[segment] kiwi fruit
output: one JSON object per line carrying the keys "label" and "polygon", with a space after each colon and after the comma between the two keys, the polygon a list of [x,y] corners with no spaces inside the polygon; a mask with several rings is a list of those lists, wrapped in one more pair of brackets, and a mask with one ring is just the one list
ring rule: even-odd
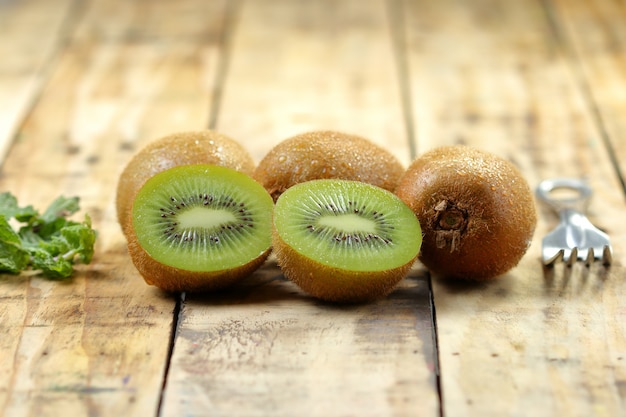
{"label": "kiwi fruit", "polygon": [[391,153],[363,137],[334,131],[313,131],[300,134],[285,140],[273,147],[258,164],[253,177],[265,187],[275,200],[287,189],[296,184],[317,179],[341,179],[366,182],[390,191],[394,190],[405,168]]}
{"label": "kiwi fruit", "polygon": [[146,282],[167,291],[174,292],[215,290],[229,285],[250,274],[263,264],[270,252],[273,202],[266,190],[248,175],[230,168],[213,165],[197,164],[179,166],[162,171],[147,180],[137,193],[131,209],[131,221],[128,234],[128,248],[132,261]]}
{"label": "kiwi fruit", "polygon": [[421,241],[420,225],[414,213],[394,194],[379,187],[357,181],[333,179],[320,179],[297,184],[282,193],[275,203],[272,238],[274,252],[279,266],[286,277],[294,282],[308,294],[325,301],[345,303],[367,302],[385,296],[405,277],[417,258]]}
{"label": "kiwi fruit", "polygon": [[148,144],[132,157],[122,172],[118,181],[116,197],[116,207],[118,220],[125,235],[127,235],[131,207],[135,195],[147,180],[156,174],[167,169],[180,165],[199,164],[210,164],[228,167],[250,175],[254,173],[255,163],[244,147],[232,138],[211,130],[174,133],[158,139]]}
{"label": "kiwi fruit", "polygon": [[500,276],[518,264],[530,245],[537,222],[535,203],[531,189],[519,170],[509,161],[483,150],[460,145],[438,147],[416,158],[410,165],[400,181],[396,193],[416,214],[422,227],[424,238],[419,259],[430,271],[441,277],[474,280],[487,280]]}

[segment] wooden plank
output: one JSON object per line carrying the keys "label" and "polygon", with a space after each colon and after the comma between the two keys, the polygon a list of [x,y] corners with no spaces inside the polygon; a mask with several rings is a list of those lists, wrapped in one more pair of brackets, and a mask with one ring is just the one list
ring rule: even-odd
{"label": "wooden plank", "polygon": [[47,75],[48,69],[47,65],[54,62],[54,58],[64,37],[64,28],[72,24],[72,14],[73,4],[71,0],[27,0],[14,2],[0,2],[0,54],[3,58],[0,62],[0,163],[4,158],[22,119],[34,102]]}
{"label": "wooden plank", "polygon": [[427,279],[417,271],[386,299],[371,304],[343,307],[317,302],[286,281],[276,266],[270,264],[240,285],[221,293],[204,297],[189,297],[185,302],[166,389],[163,415],[198,415],[281,416],[334,416],[437,415],[434,368],[434,354]]}
{"label": "wooden plank", "polygon": [[[271,259],[260,271],[236,287],[218,295],[188,297],[182,308],[181,319],[164,397],[163,415],[314,416],[370,416],[439,415],[428,283],[421,271],[415,270],[389,298],[368,305],[343,307],[316,302],[284,279]],[[389,31],[384,2],[336,1],[309,2],[277,1],[244,2],[232,41],[231,58],[216,127],[242,139],[258,160],[275,143],[291,135],[311,129],[338,129],[366,136],[386,146],[405,160],[409,159]]]}
{"label": "wooden plank", "polygon": [[572,68],[579,71],[581,85],[588,97],[588,103],[603,136],[608,142],[608,151],[613,163],[617,165],[620,172],[622,184],[626,193],[626,122],[623,116],[626,112],[626,38],[626,6],[623,2],[608,0],[590,2],[586,1],[576,1],[566,2],[557,0],[549,3],[555,27],[560,33],[567,46],[565,51],[572,60]]}
{"label": "wooden plank", "polygon": [[217,120],[219,128],[246,142],[253,156],[259,160],[275,144],[291,136],[310,130],[333,129],[363,136],[384,145],[404,163],[409,161],[400,97],[399,84],[395,75],[394,58],[385,21],[386,11],[385,4],[376,0],[364,7],[360,2],[348,1],[295,2],[284,0],[277,4],[263,0],[250,2],[242,9],[233,51],[224,88],[225,92]]}
{"label": "wooden plank", "polygon": [[541,2],[534,1],[503,2],[486,0],[472,2],[426,1],[404,2],[406,20],[411,87],[419,152],[444,144],[465,143],[500,155],[518,164],[533,188],[543,178],[558,176],[586,177],[596,193],[590,208],[590,218],[612,236],[616,258],[613,267],[607,270],[597,265],[589,269],[581,265],[543,269],[540,262],[541,237],[557,224],[557,217],[542,205],[534,242],[520,265],[493,283],[474,285],[455,285],[434,279],[433,288],[436,312],[443,406],[445,416],[558,415],[585,416],[621,415],[625,413],[626,331],[626,284],[623,278],[625,230],[622,222],[613,221],[624,214],[624,202],[598,128],[575,76],[564,57]]}
{"label": "wooden plank", "polygon": [[[63,414],[82,416],[156,415],[169,353],[177,299],[146,285],[130,262],[115,214],[114,197],[118,174],[136,149],[154,138],[175,131],[205,128],[208,123],[226,2],[183,1],[179,2],[132,2],[105,0],[86,3],[81,22],[64,50],[37,104],[24,122],[3,168],[0,188],[14,192],[22,203],[43,207],[59,194],[80,196],[83,210],[91,215],[99,234],[93,264],[80,268],[73,280],[54,282],[35,276],[0,276],[0,330],[3,336],[0,346],[0,414],[7,416],[29,415],[52,416]],[[163,25],[164,16],[185,18]]]}

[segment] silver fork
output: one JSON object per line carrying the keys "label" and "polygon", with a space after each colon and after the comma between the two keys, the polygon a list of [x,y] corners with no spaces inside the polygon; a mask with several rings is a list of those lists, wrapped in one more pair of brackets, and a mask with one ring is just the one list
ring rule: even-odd
{"label": "silver fork", "polygon": [[[571,265],[578,260],[584,260],[587,265],[591,265],[596,259],[601,259],[604,265],[610,265],[612,260],[612,249],[608,235],[594,226],[584,214],[592,194],[591,188],[582,180],[567,178],[557,178],[542,181],[538,186],[536,192],[538,197],[558,212],[560,219],[558,226],[543,238],[542,245],[542,258],[544,265],[552,265],[556,262],[561,260]],[[575,196],[568,198],[557,198],[552,195],[553,191],[558,189],[567,189],[574,192]]]}

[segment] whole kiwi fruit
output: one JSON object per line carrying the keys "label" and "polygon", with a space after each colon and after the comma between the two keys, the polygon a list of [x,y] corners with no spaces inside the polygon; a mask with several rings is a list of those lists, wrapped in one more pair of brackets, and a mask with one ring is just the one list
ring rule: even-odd
{"label": "whole kiwi fruit", "polygon": [[509,161],[483,150],[460,145],[438,147],[421,155],[412,162],[400,181],[396,193],[418,216],[423,232],[423,241],[419,259],[427,268],[440,277],[473,280],[487,280],[500,276],[518,264],[530,245],[537,222],[535,203],[531,189],[519,170]]}
{"label": "whole kiwi fruit", "polygon": [[332,179],[319,179],[294,185],[284,192],[275,203],[273,226],[273,248],[277,262],[286,277],[294,282],[310,295],[325,301],[344,303],[368,302],[382,297],[389,293],[409,271],[418,255],[421,239],[420,225],[414,213],[394,194],[379,187],[356,181]]}
{"label": "whole kiwi fruit", "polygon": [[369,183],[390,191],[394,190],[405,169],[395,156],[383,148],[360,136],[333,131],[311,131],[294,136],[279,143],[270,150],[259,163],[252,176],[265,187],[275,200],[287,189],[296,184],[316,179],[342,179]]}
{"label": "whole kiwi fruit", "polygon": [[146,282],[167,291],[178,292],[208,291],[225,287],[247,276],[263,264],[270,252],[273,201],[265,189],[248,175],[230,168],[213,165],[196,164],[179,166],[159,172],[145,182],[136,195],[132,207],[128,232],[128,248],[131,259]]}
{"label": "whole kiwi fruit", "polygon": [[127,164],[121,174],[118,182],[116,196],[116,208],[118,220],[126,236],[128,231],[129,217],[134,196],[147,180],[156,174],[170,168],[181,165],[198,164],[210,164],[229,167],[252,176],[255,168],[254,161],[245,148],[235,140],[221,133],[210,130],[201,130],[175,133],[159,138],[150,143],[137,152]]}

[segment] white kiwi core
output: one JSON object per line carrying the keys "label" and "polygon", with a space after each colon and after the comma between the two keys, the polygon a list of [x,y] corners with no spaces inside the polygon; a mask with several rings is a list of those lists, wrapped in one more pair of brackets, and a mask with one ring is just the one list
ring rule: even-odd
{"label": "white kiwi core", "polygon": [[332,227],[340,231],[348,233],[352,233],[360,231],[363,232],[376,233],[376,224],[372,221],[355,214],[350,213],[336,216],[327,216],[321,217],[318,221],[318,225],[323,226]]}
{"label": "white kiwi core", "polygon": [[223,224],[227,224],[238,220],[237,219],[233,214],[234,213],[224,210],[219,210],[209,209],[202,207],[194,207],[184,212],[183,212],[178,215],[178,222],[181,228],[213,229]]}

